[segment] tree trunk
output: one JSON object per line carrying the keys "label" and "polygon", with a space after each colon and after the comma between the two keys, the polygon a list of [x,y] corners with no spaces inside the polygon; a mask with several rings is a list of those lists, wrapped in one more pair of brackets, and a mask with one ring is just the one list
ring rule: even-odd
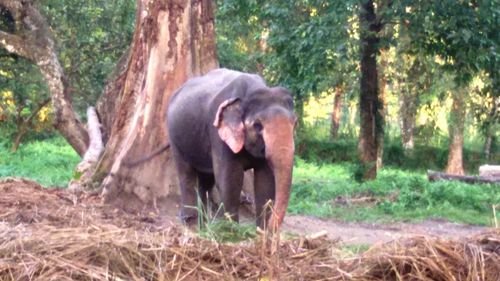
{"label": "tree trunk", "polygon": [[54,125],[76,151],[81,155],[85,154],[88,144],[88,135],[83,125],[73,110],[72,103],[65,90],[64,79],[64,73],[58,59],[54,42],[51,35],[49,27],[44,18],[40,13],[33,0],[0,0],[0,6],[4,7],[13,17],[16,25],[15,32],[11,33],[0,31],[0,46],[12,53],[30,60],[37,64],[48,86],[50,93],[55,117],[55,121]]}
{"label": "tree trunk", "polygon": [[360,15],[361,67],[360,111],[360,132],[358,148],[361,164],[364,168],[363,179],[375,179],[377,174],[377,165],[376,167],[378,144],[378,139],[377,135],[382,132],[382,118],[380,111],[382,104],[379,99],[379,94],[377,64],[377,46],[379,39],[377,35],[381,27],[376,18],[373,1],[369,0],[360,5]]}
{"label": "tree trunk", "polygon": [[331,116],[330,139],[333,140],[337,139],[340,126],[340,122],[342,113],[343,97],[345,84],[344,86],[344,83],[339,83],[335,89],[335,93],[334,98],[332,111]]}
{"label": "tree trunk", "polygon": [[380,50],[380,63],[378,66],[378,73],[380,78],[379,89],[379,97],[380,107],[378,111],[381,119],[379,128],[376,133],[377,133],[377,160],[376,164],[377,170],[381,169],[383,166],[384,142],[385,131],[384,133],[385,126],[384,122],[386,114],[387,101],[386,92],[387,78],[385,73],[387,68],[388,62],[388,48],[383,48],[385,49]]}
{"label": "tree trunk", "polygon": [[18,149],[23,138],[27,132],[27,127],[26,127],[23,125],[21,125],[20,129],[19,127],[15,138],[13,144],[11,148],[11,152],[15,153]]}
{"label": "tree trunk", "polygon": [[411,91],[407,85],[403,85],[399,97],[399,101],[400,111],[399,111],[401,123],[401,131],[402,145],[405,152],[409,152],[413,150],[415,145],[414,140],[415,129],[417,109],[417,95],[415,91]]}
{"label": "tree trunk", "polygon": [[23,138],[26,134],[33,123],[33,119],[37,116],[40,111],[44,107],[50,102],[50,99],[46,99],[38,104],[36,108],[34,108],[30,115],[25,119],[20,116],[18,117],[17,126],[18,131],[15,138],[11,151],[15,153],[18,149]]}
{"label": "tree trunk", "polygon": [[450,139],[448,160],[446,170],[447,174],[464,175],[463,160],[464,125],[466,112],[466,104],[465,100],[467,88],[464,85],[453,94],[453,101],[452,108],[450,113],[449,130],[449,137]]}
{"label": "tree trunk", "polygon": [[491,156],[491,149],[493,141],[493,136],[491,132],[488,132],[486,138],[485,136],[485,141],[483,150],[484,152],[484,156],[486,160],[490,160]]}
{"label": "tree trunk", "polygon": [[500,97],[493,97],[492,106],[490,113],[489,113],[485,131],[485,141],[483,149],[484,153],[485,160],[490,160],[491,154],[492,145],[495,139],[495,133],[499,126],[500,120]]}
{"label": "tree trunk", "polygon": [[148,155],[168,143],[165,114],[169,98],[173,92],[189,78],[203,74],[217,67],[215,44],[213,11],[210,0],[169,1],[163,0],[137,0],[137,21],[129,57],[125,69],[116,76],[113,86],[107,88],[106,95],[101,99],[99,109],[113,108],[111,119],[108,112],[99,112],[99,116],[105,116],[104,127],[111,125],[107,144],[93,178],[102,181],[103,193],[107,201],[130,210],[139,210],[152,207],[156,210],[163,211],[174,206],[163,203],[171,192],[177,192],[177,181],[169,151],[139,165],[128,168],[127,163]]}

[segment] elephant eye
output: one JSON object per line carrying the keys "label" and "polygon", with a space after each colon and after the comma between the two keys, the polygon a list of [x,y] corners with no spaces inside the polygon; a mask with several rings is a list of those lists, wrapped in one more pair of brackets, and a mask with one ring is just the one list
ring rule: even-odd
{"label": "elephant eye", "polygon": [[263,127],[261,122],[259,121],[255,121],[253,124],[254,129],[258,132],[260,133],[262,131]]}

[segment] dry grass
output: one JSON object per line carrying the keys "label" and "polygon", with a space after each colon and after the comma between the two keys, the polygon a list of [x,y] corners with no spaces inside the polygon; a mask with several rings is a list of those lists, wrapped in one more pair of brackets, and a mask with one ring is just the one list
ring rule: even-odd
{"label": "dry grass", "polygon": [[354,269],[352,273],[356,280],[431,280],[435,281],[464,280],[489,280],[496,281],[500,280],[500,231],[497,230],[464,240],[442,240],[426,236],[415,237],[410,239],[393,241],[393,242],[373,247],[362,255],[358,269]]}
{"label": "dry grass", "polygon": [[334,242],[322,239],[299,239],[281,242],[276,251],[271,251],[270,243],[263,243],[261,239],[255,241],[237,244],[223,244],[199,238],[178,227],[173,227],[161,232],[141,232],[131,229],[124,229],[109,225],[94,225],[83,228],[58,228],[41,225],[28,228],[22,225],[13,226],[3,222],[0,226],[0,280],[268,280],[450,280],[499,280],[500,272],[500,232],[494,232],[464,241],[448,241],[425,237],[416,237],[412,239],[374,246],[361,256],[338,261],[339,250]]}
{"label": "dry grass", "polygon": [[266,276],[281,280],[293,280],[300,276],[301,280],[310,280],[334,277],[339,277],[343,274],[337,269],[337,263],[332,261],[331,243],[324,241],[318,244],[305,240],[297,240],[283,243],[275,253],[271,254],[269,247],[259,241],[244,244],[222,244],[202,239],[185,232],[181,228],[173,227],[163,232],[150,233],[118,228],[108,225],[93,226],[85,228],[74,228],[60,229],[44,226],[29,230],[22,226],[11,227],[4,223],[0,227],[0,280],[147,280],[256,280]]}
{"label": "dry grass", "polygon": [[[447,280],[500,280],[500,230],[496,229],[482,235],[463,240],[444,240],[434,237],[423,236],[376,245],[361,255],[347,258],[342,253],[339,243],[320,237],[277,241],[278,237],[266,238],[264,233],[256,240],[235,244],[219,243],[201,238],[183,227],[162,225],[157,227],[139,217],[127,216],[91,201],[75,204],[68,201],[65,194],[58,191],[47,192],[37,187],[20,190],[0,186],[0,280]],[[43,200],[43,204],[37,206],[37,200]],[[134,219],[137,223],[124,223]]]}

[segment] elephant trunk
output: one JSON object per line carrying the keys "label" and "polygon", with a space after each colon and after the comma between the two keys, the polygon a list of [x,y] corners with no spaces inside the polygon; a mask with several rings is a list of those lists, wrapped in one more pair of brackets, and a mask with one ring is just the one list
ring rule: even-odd
{"label": "elephant trunk", "polygon": [[293,132],[294,122],[287,117],[284,116],[272,118],[265,127],[263,136],[266,147],[266,157],[274,173],[275,181],[275,196],[274,209],[268,224],[268,228],[275,232],[278,229],[283,221],[289,202],[293,168],[294,146]]}

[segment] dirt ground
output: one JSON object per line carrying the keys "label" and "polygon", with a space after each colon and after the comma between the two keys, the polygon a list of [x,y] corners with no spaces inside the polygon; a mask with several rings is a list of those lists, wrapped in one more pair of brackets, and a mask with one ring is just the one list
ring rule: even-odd
{"label": "dirt ground", "polygon": [[[133,228],[150,231],[158,231],[177,223],[176,208],[170,214],[159,216],[153,213],[145,213],[131,214],[102,203],[100,198],[95,195],[84,194],[76,195],[65,190],[57,189],[45,189],[35,182],[22,179],[5,179],[0,181],[0,223],[25,224],[36,226],[36,224],[48,224],[62,228],[88,226],[99,223],[113,224],[121,228]],[[418,235],[428,235],[437,237],[458,239],[487,231],[487,227],[456,224],[444,221],[432,220],[416,224],[404,223],[383,224],[344,222],[328,219],[321,219],[307,216],[289,215],[285,220],[283,231],[303,235],[315,234],[325,230],[332,239],[340,238],[345,244],[373,244],[379,242],[386,242],[397,238]],[[171,205],[177,205],[175,201]]]}

